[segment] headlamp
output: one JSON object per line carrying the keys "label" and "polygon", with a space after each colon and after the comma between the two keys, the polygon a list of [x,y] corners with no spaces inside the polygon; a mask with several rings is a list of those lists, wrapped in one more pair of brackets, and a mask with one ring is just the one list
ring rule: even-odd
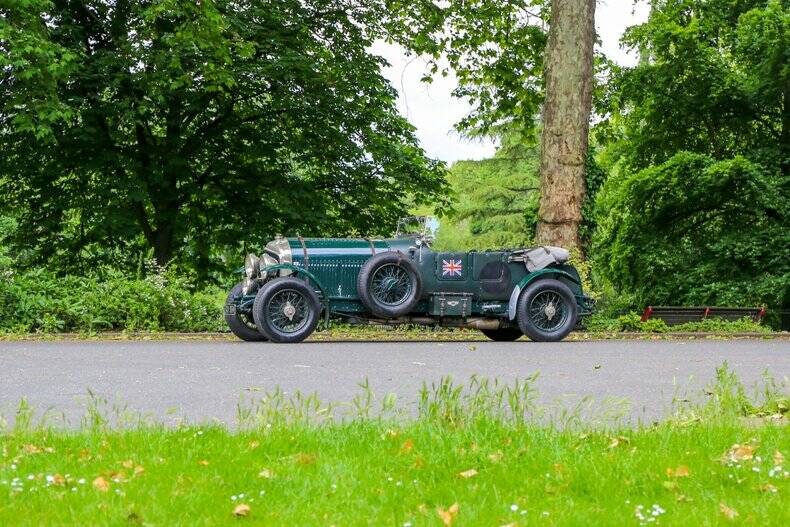
{"label": "headlamp", "polygon": [[260,260],[255,254],[249,253],[246,258],[244,266],[246,275],[249,279],[257,278],[260,272]]}

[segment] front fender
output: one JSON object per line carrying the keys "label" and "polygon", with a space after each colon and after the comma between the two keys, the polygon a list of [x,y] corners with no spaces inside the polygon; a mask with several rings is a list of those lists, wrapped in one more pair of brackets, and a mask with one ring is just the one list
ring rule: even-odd
{"label": "front fender", "polygon": [[514,288],[511,294],[508,306],[508,317],[512,322],[516,317],[516,311],[518,300],[522,291],[533,281],[547,275],[564,277],[579,285],[581,289],[581,284],[577,278],[569,273],[560,269],[552,268],[545,268],[533,272],[524,277]]}
{"label": "front fender", "polygon": [[321,295],[321,303],[323,304],[325,316],[324,318],[325,328],[329,328],[330,316],[330,305],[329,296],[324,286],[314,274],[301,267],[287,263],[282,263],[261,267],[261,274],[265,276],[269,271],[290,270],[295,275],[305,277],[312,281],[318,289]]}
{"label": "front fender", "polygon": [[261,267],[261,275],[265,275],[270,271],[288,270],[292,271],[295,275],[309,278],[315,285],[321,294],[323,302],[328,302],[329,297],[324,286],[314,274],[301,267],[291,264],[284,263],[280,264],[277,264]]}

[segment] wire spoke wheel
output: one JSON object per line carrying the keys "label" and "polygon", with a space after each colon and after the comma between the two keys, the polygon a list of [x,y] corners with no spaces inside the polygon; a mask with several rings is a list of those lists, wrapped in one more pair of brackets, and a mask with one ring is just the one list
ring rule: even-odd
{"label": "wire spoke wheel", "polygon": [[565,324],[568,318],[570,311],[565,301],[559,293],[549,290],[537,293],[532,299],[529,305],[529,318],[536,327],[544,331],[553,331]]}
{"label": "wire spoke wheel", "polygon": [[266,308],[266,313],[269,323],[275,328],[283,333],[294,333],[299,331],[308,323],[309,315],[309,307],[308,302],[301,292],[289,289],[284,289],[275,293],[270,300]]}
{"label": "wire spoke wheel", "polygon": [[407,270],[400,266],[395,264],[385,264],[374,271],[371,281],[371,290],[373,295],[378,302],[387,306],[397,306],[407,301],[412,295],[413,283]]}
{"label": "wire spoke wheel", "polygon": [[239,313],[237,316],[240,321],[246,326],[252,330],[257,332],[257,328],[255,323],[251,314]]}

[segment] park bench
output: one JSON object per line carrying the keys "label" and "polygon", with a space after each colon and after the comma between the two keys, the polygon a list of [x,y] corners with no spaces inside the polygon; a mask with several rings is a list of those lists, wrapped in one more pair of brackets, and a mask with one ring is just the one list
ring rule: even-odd
{"label": "park bench", "polygon": [[716,318],[731,321],[735,321],[740,320],[745,317],[751,318],[754,322],[759,323],[765,314],[765,309],[758,307],[739,308],[733,307],[715,307],[697,306],[693,307],[675,306],[647,306],[644,311],[641,320],[644,322],[652,318],[662,319],[667,325],[676,325],[688,322],[696,322],[711,318]]}

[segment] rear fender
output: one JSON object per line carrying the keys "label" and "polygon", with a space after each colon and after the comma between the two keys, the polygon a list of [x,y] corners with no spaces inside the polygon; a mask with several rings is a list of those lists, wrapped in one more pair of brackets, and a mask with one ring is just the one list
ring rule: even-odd
{"label": "rear fender", "polygon": [[578,285],[581,292],[581,284],[577,278],[569,273],[560,269],[552,268],[544,268],[531,273],[524,277],[514,288],[511,294],[508,306],[508,317],[512,322],[516,317],[516,311],[518,300],[522,291],[531,283],[536,280],[546,276],[553,277],[564,277]]}

